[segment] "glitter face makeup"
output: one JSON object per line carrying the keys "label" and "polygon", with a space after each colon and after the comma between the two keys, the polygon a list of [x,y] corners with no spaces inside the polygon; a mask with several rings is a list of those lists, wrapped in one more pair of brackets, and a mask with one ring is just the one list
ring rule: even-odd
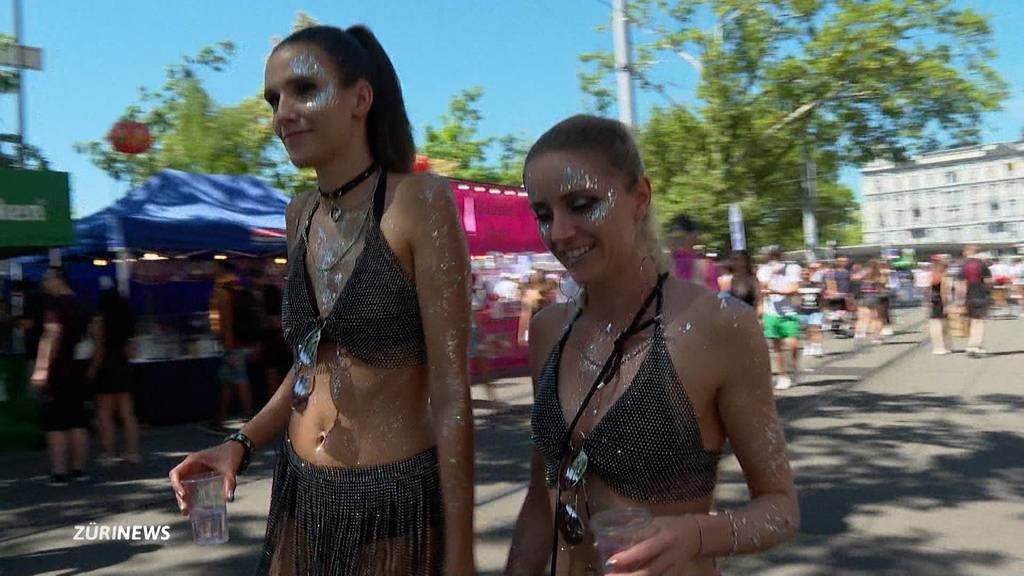
{"label": "glitter face makeup", "polygon": [[300,90],[298,95],[302,100],[304,107],[311,111],[321,111],[331,106],[337,102],[337,92],[335,84],[313,55],[307,52],[302,52],[291,59],[289,64],[292,74],[297,78],[315,81],[315,87],[308,87],[300,84]]}
{"label": "glitter face makeup", "polygon": [[565,167],[560,188],[561,194],[583,191],[600,194],[598,199],[588,204],[572,205],[570,207],[574,213],[578,214],[588,222],[595,225],[603,224],[612,208],[614,207],[617,194],[613,187],[603,188],[599,179],[585,170],[570,165]]}

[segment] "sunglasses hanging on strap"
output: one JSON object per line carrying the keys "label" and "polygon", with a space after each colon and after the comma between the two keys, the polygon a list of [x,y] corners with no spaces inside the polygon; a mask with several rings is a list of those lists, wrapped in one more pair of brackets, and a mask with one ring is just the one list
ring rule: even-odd
{"label": "sunglasses hanging on strap", "polygon": [[[668,273],[663,273],[658,276],[657,285],[646,298],[641,308],[637,311],[629,325],[614,341],[612,350],[583,400],[566,432],[563,443],[567,450],[567,455],[559,469],[559,476],[556,485],[556,510],[551,555],[551,575],[556,574],[558,550],[558,536],[560,532],[567,544],[576,545],[583,541],[585,528],[578,506],[578,493],[581,488],[585,490],[584,477],[588,463],[588,457],[581,444],[579,448],[572,448],[572,434],[593,396],[614,378],[620,369],[626,343],[629,339],[645,330],[660,319],[655,317],[640,322],[656,298],[660,298],[663,285]],[[573,503],[562,502],[562,494],[571,491]],[[574,316],[571,326],[583,312],[580,308]],[[587,499],[584,495],[585,506]]]}

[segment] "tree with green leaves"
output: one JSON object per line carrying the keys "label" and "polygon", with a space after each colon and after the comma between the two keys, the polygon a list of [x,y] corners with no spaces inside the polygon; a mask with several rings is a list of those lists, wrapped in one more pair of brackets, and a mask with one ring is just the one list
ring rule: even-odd
{"label": "tree with green leaves", "polygon": [[94,141],[76,144],[76,150],[89,155],[94,163],[114,178],[138,185],[161,169],[167,168],[202,173],[264,176],[273,179],[278,172],[272,153],[274,138],[270,111],[260,96],[252,96],[233,106],[218,106],[203,86],[202,72],[220,72],[228,66],[234,51],[233,43],[222,42],[214,46],[202,48],[195,56],[185,57],[182,62],[168,67],[164,85],[156,91],[140,88],[140,102],[128,107],[123,116],[144,123],[150,130],[153,145],[146,153],[126,154],[114,151],[106,141]]}
{"label": "tree with green leaves", "polygon": [[[476,86],[464,90],[452,97],[447,110],[441,117],[438,127],[427,125],[425,129],[425,141],[420,151],[441,166],[451,164],[451,170],[446,167],[438,169],[448,177],[513,185],[521,185],[523,161],[527,150],[526,139],[520,135],[510,134],[498,138],[480,136],[479,124],[483,117],[478,104],[484,93],[482,87]],[[488,161],[488,151],[493,145],[499,148],[497,164]]]}
{"label": "tree with green leaves", "polygon": [[[751,244],[800,245],[802,152],[805,148],[817,166],[817,213],[822,241],[851,239],[846,225],[857,211],[851,192],[837,183],[839,168],[879,158],[898,160],[944,145],[963,145],[977,142],[982,115],[997,109],[1006,95],[1006,86],[989,64],[993,56],[990,28],[985,18],[968,9],[957,9],[947,0],[636,0],[628,6],[630,23],[652,40],[639,43],[631,70],[640,88],[666,97],[667,106],[653,111],[647,124],[640,128],[640,137],[666,219],[679,210],[693,213],[710,235],[705,240],[727,246],[726,204],[738,201],[744,208]],[[609,53],[582,54],[581,84],[597,111],[607,111],[612,101],[613,61]],[[674,97],[664,69],[666,61],[684,62],[699,72],[695,105],[682,105]]]}
{"label": "tree with green leaves", "polygon": [[[17,78],[15,72],[11,70],[0,68],[0,94],[4,94],[14,92],[17,88]],[[14,37],[6,34],[0,33],[0,51],[4,51],[8,50],[14,46]]]}
{"label": "tree with green leaves", "polygon": [[[161,169],[169,168],[201,173],[258,176],[285,193],[292,194],[317,187],[315,173],[310,169],[297,170],[291,165],[272,125],[272,112],[260,94],[255,94],[232,106],[218,105],[204,88],[203,74],[223,71],[230,64],[235,46],[230,42],[221,42],[213,46],[204,47],[194,56],[186,56],[181,62],[167,67],[165,84],[158,90],[139,88],[139,102],[128,107],[122,117],[146,123],[151,133],[152,145],[148,152],[131,155],[114,151],[106,141],[99,140],[75,144],[76,150],[89,155],[93,163],[114,178],[137,186]],[[292,26],[292,31],[316,25],[317,21],[303,12],[298,12]]]}

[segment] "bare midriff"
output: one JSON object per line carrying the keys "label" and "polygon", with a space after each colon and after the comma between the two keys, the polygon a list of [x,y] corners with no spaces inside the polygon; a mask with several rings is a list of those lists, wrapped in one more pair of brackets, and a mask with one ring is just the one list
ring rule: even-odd
{"label": "bare midriff", "polygon": [[[340,368],[334,360],[338,351],[335,343],[322,342],[317,355],[320,361],[307,405],[302,412],[293,411],[288,426],[288,434],[296,454],[311,464],[346,468],[379,465],[406,459],[422,452],[435,444],[428,407],[427,371],[425,366],[390,369],[375,368],[353,360]],[[332,375],[329,370],[348,370],[348,377],[335,377],[336,389],[332,394]]]}
{"label": "bare midriff", "polygon": [[[593,473],[587,474],[585,490],[590,513],[592,515],[604,510],[627,507],[648,509],[654,516],[681,516],[687,514],[708,514],[713,503],[713,495],[701,499],[679,502],[654,503],[638,501],[619,495]],[[560,542],[558,564],[558,576],[587,576],[602,573],[592,533],[588,529],[583,542],[575,546],[567,546],[559,535]],[[687,571],[686,576],[714,576],[718,574],[713,558],[707,558],[694,564],[692,571]],[[552,510],[559,510],[555,501],[556,493],[552,488],[549,492],[549,498],[552,504]],[[580,494],[579,507],[584,515],[584,522],[588,520],[583,502],[583,494]],[[563,502],[568,497],[563,494]]]}

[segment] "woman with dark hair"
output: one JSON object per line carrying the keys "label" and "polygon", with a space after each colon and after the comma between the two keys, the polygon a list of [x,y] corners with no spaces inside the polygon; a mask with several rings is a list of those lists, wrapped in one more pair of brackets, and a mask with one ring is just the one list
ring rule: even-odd
{"label": "woman with dark hair", "polygon": [[760,290],[749,253],[741,250],[734,253],[731,259],[731,267],[732,273],[727,287],[722,287],[734,297],[756,309],[760,294]]}
{"label": "woman with dark hair", "polygon": [[184,512],[188,512],[181,479],[211,469],[224,475],[228,500],[254,449],[285,431],[276,470],[259,574],[461,575],[474,573],[472,523],[473,501],[473,443],[466,353],[469,324],[468,255],[448,181],[433,175],[410,175],[415,150],[396,72],[370,30],[360,25],[344,30],[319,25],[296,32],[276,46],[266,64],[265,96],[273,111],[273,125],[295,166],[315,168],[320,189],[297,196],[288,207],[289,268],[283,294],[282,326],[297,360],[274,397],[254,418],[218,446],[190,455],[169,474]]}
{"label": "woman with dark hair", "polygon": [[137,420],[135,415],[131,368],[129,363],[131,340],[134,333],[135,321],[133,313],[128,303],[111,283],[109,277],[103,277],[100,284],[106,284],[99,297],[99,313],[94,323],[96,350],[88,371],[88,377],[95,382],[97,406],[97,424],[102,451],[99,463],[109,465],[115,461],[115,414],[120,419],[124,432],[124,444],[123,461],[133,464],[139,463],[139,433]]}
{"label": "woman with dark hair", "polygon": [[[716,557],[761,551],[789,539],[797,530],[799,512],[781,426],[775,410],[767,348],[754,312],[747,306],[671,275],[658,239],[652,207],[650,183],[630,131],[618,122],[590,116],[573,116],[543,134],[526,156],[524,181],[544,242],[584,290],[579,301],[550,305],[532,318],[528,356],[536,390],[532,416],[533,454],[528,492],[517,522],[507,573],[541,575],[550,559],[554,576],[611,573],[714,575]],[[638,544],[614,554],[600,566],[590,524],[593,514],[616,508],[644,508],[653,516],[653,530]],[[722,448],[728,440],[744,471],[753,500],[743,509],[713,513],[713,495]]]}

